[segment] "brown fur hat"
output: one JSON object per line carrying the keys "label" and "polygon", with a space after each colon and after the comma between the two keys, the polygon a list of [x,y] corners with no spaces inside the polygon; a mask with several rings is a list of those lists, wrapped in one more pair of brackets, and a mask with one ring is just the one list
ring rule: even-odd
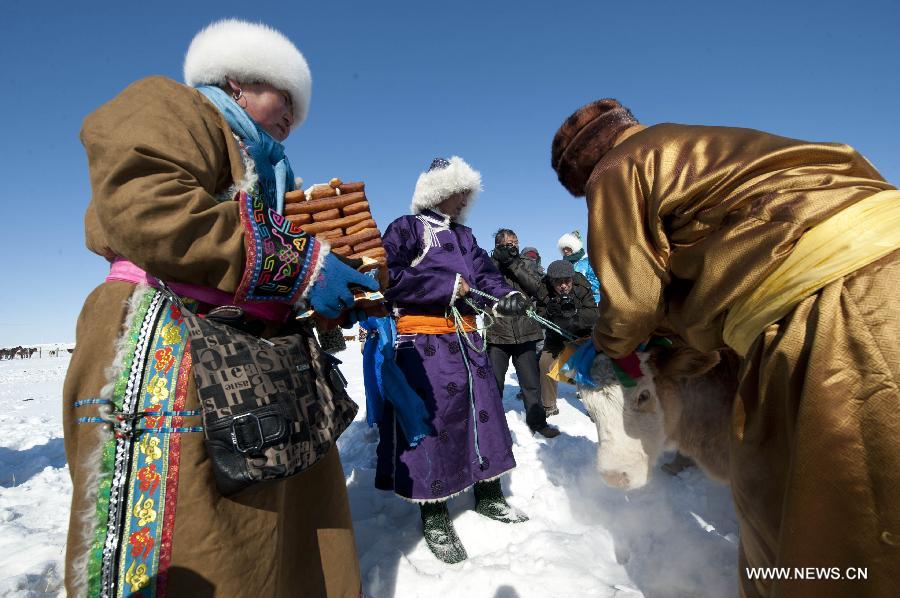
{"label": "brown fur hat", "polygon": [[618,135],[627,128],[639,123],[629,110],[613,98],[605,98],[593,102],[584,106],[571,115],[558,130],[552,142],[551,164],[563,186],[573,195],[577,197],[585,195],[585,186],[595,166],[612,147]]}

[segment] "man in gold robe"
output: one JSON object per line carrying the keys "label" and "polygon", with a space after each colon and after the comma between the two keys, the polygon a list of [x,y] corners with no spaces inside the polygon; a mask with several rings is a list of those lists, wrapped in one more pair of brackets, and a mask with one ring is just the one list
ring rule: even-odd
{"label": "man in gold robe", "polygon": [[[743,596],[900,596],[900,320],[900,253],[897,238],[900,195],[863,156],[847,145],[799,141],[750,129],[666,124],[644,127],[617,100],[603,99],[584,106],[567,119],[552,141],[552,165],[564,187],[576,197],[586,196],[589,221],[588,254],[602,286],[600,317],[593,334],[595,346],[614,358],[626,356],[658,329],[672,331],[697,350],[710,351],[731,347],[743,357],[733,411],[730,454],[732,492],[740,524],[740,587]],[[752,579],[748,567],[791,567],[789,580]],[[828,568],[827,580],[809,580],[806,567]],[[866,568],[867,580],[855,579],[855,568]]]}

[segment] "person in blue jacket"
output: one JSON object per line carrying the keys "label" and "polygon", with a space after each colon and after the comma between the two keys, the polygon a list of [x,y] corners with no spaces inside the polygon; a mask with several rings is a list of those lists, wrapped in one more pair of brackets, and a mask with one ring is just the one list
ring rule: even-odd
{"label": "person in blue jacket", "polygon": [[600,285],[599,281],[590,264],[584,249],[583,243],[580,232],[576,230],[560,236],[557,245],[559,250],[565,260],[573,264],[575,271],[582,274],[589,281],[595,301],[599,304],[601,299]]}

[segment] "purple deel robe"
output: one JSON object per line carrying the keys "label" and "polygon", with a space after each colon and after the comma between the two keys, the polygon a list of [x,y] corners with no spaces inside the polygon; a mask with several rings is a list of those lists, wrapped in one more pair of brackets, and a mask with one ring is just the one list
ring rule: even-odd
{"label": "purple deel robe", "polygon": [[[501,397],[486,353],[477,351],[460,340],[456,333],[444,334],[407,334],[398,336],[396,358],[410,385],[423,400],[432,416],[434,431],[414,448],[410,447],[396,422],[389,402],[385,407],[377,453],[376,488],[394,491],[402,497],[416,501],[432,501],[445,499],[480,481],[496,477],[515,467],[511,435],[507,425]],[[386,294],[398,315],[444,315],[449,309],[458,273],[471,286],[499,298],[513,292],[483,249],[479,247],[469,228],[449,221],[446,216],[427,210],[421,214],[400,217],[389,225],[383,237],[390,274],[390,284]],[[480,350],[486,341],[476,332],[466,333],[470,342]],[[472,315],[475,311],[461,299],[454,302],[462,315]],[[471,372],[473,397],[469,398],[469,372]],[[491,303],[483,305],[490,311]]]}

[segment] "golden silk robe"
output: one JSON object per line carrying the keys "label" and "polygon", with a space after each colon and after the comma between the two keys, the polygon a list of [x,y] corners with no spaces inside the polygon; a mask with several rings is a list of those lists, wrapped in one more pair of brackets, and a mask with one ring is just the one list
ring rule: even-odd
{"label": "golden silk robe", "polygon": [[[741,365],[739,388],[732,416],[731,485],[741,527],[740,578],[743,596],[900,596],[900,385],[900,253],[896,251],[822,288],[757,337]],[[666,124],[628,129],[595,167],[587,186],[589,258],[602,286],[601,317],[594,331],[595,342],[614,358],[628,354],[657,329],[672,331],[698,350],[709,351],[725,347],[721,332],[728,309],[780,265],[804,232],[844,208],[880,191],[893,189],[861,155],[846,145],[798,141],[748,129]],[[847,567],[867,567],[868,579],[752,581],[744,567],[838,567],[843,578]]]}

